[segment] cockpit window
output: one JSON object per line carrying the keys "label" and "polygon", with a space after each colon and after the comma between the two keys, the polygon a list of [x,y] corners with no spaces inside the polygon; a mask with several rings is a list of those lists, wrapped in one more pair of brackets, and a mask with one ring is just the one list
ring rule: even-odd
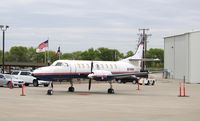
{"label": "cockpit window", "polygon": [[62,62],[58,62],[54,65],[57,66],[62,66],[63,65]]}

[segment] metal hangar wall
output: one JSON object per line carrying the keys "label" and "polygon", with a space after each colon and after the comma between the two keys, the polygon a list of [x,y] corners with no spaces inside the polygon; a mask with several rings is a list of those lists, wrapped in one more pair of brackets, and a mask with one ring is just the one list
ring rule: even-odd
{"label": "metal hangar wall", "polygon": [[200,83],[200,75],[198,72],[200,69],[200,50],[199,52],[200,46],[200,31],[195,31],[197,32],[190,32],[178,35],[171,36],[167,37],[164,38],[164,68],[168,73],[168,77],[174,79],[183,79],[185,75],[185,78],[187,83]]}

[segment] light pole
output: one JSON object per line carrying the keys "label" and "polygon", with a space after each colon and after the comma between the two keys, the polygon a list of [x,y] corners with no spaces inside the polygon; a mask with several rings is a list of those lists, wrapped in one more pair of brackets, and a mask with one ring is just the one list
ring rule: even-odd
{"label": "light pole", "polygon": [[0,25],[0,27],[3,32],[3,43],[2,47],[3,45],[2,56],[2,72],[4,75],[4,65],[5,59],[4,58],[5,44],[5,31],[10,27],[7,25]]}

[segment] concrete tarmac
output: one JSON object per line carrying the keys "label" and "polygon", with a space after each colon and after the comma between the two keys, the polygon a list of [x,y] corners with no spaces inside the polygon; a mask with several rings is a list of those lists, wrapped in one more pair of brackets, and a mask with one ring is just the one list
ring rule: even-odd
{"label": "concrete tarmac", "polygon": [[41,87],[25,87],[25,96],[20,96],[21,92],[21,88],[16,88],[12,89],[0,87],[0,120],[3,121],[200,121],[200,93],[200,84],[186,84],[186,94],[190,97],[178,97],[179,93],[179,82],[171,80],[158,80],[155,86],[140,86],[140,91],[137,90],[137,86],[130,83],[122,84],[114,83],[113,87],[115,90],[115,94],[107,94],[107,90],[109,87],[109,83],[98,83],[92,84],[91,91],[88,91],[88,84],[84,83],[78,84],[74,84],[75,89],[74,93],[67,92],[68,87],[70,83],[54,84],[54,95],[50,96],[45,94],[49,88],[40,86]]}

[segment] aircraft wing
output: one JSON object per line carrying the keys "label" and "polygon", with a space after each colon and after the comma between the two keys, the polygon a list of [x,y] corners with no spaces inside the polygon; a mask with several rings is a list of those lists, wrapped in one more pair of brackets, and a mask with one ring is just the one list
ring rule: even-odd
{"label": "aircraft wing", "polygon": [[98,81],[110,80],[115,79],[121,79],[131,77],[135,76],[133,77],[139,77],[144,76],[148,74],[148,72],[136,72],[122,73],[119,74],[117,73],[112,74],[110,71],[98,70],[96,71],[95,71],[92,73],[88,75],[88,77],[94,79]]}

